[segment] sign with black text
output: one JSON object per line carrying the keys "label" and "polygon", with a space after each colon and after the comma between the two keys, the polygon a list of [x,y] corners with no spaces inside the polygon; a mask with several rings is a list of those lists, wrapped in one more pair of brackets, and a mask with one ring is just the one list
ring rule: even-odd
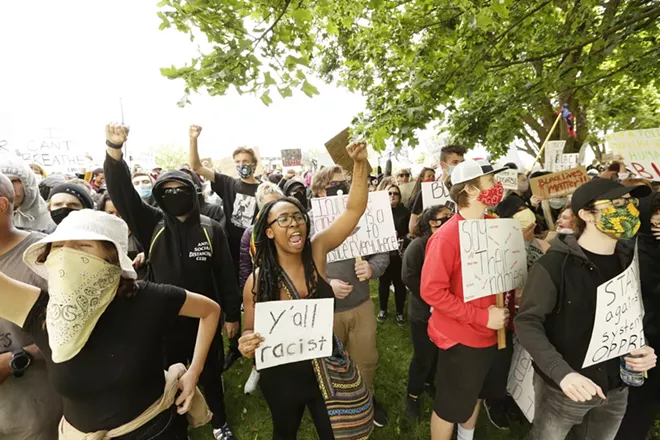
{"label": "sign with black text", "polygon": [[334,299],[330,298],[320,299],[286,300],[259,302],[255,304],[254,332],[259,334],[265,339],[255,351],[256,369],[260,370],[284,364],[330,356],[332,351],[334,308]]}
{"label": "sign with black text", "polygon": [[514,400],[530,423],[533,423],[535,406],[534,373],[531,356],[520,344],[516,338],[514,341],[514,349],[507,384],[507,391]]}
{"label": "sign with black text", "polygon": [[453,211],[455,211],[455,203],[450,199],[449,190],[443,182],[435,181],[431,182],[422,182],[421,186],[423,207],[425,209],[434,206],[440,205],[448,207]]}
{"label": "sign with black text", "polygon": [[514,169],[507,169],[496,174],[495,173],[494,179],[498,182],[502,183],[505,190],[518,190],[518,171]]}
{"label": "sign with black text", "polygon": [[[369,192],[367,207],[358,224],[352,233],[340,246],[328,253],[327,259],[328,263],[369,255],[398,250],[398,244],[391,207],[387,191]],[[313,227],[315,233],[325,229],[346,209],[348,195],[311,199]]]}
{"label": "sign with black text", "polygon": [[638,257],[636,248],[634,259],[627,269],[619,275],[601,285],[597,289],[597,296],[596,313],[591,340],[584,361],[583,368],[628,354],[632,351],[645,345],[645,339],[643,329],[643,319],[644,313],[640,287]]}
{"label": "sign with black text", "polygon": [[606,139],[613,152],[620,154],[631,167],[635,174],[642,178],[656,181],[660,180],[660,128],[635,130],[614,133],[606,136]]}
{"label": "sign with black text", "polygon": [[459,236],[461,251],[462,281],[465,302],[500,293],[504,293],[524,286],[527,275],[527,266],[525,246],[520,221],[513,219],[484,219],[482,220],[465,220],[459,221]]}

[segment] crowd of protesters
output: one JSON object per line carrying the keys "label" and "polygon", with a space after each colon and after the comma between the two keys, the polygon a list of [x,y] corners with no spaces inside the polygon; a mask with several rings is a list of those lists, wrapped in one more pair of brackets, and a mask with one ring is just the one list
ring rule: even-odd
{"label": "crowd of protesters", "polygon": [[[518,188],[505,190],[494,176],[504,169],[519,169],[514,163],[497,170],[488,161],[465,159],[466,149],[458,144],[443,147],[437,168],[422,168],[415,178],[410,168],[369,176],[366,145],[358,140],[345,147],[354,167],[348,172],[337,165],[300,173],[292,169],[256,176],[257,158],[253,150],[240,147],[233,152],[237,177],[223,174],[200,160],[197,146],[203,128],[191,125],[188,163],[175,170],[130,170],[121,150],[129,135],[128,126],[106,125],[105,162],[85,176],[51,174],[12,155],[0,155],[0,439],[188,439],[188,428],[210,424],[215,440],[236,439],[226,411],[233,394],[225,392],[222,376],[240,357],[253,358],[264,338],[255,332],[255,305],[263,301],[334,298],[332,356],[258,370],[254,364],[243,391],[252,395],[259,387],[271,413],[274,440],[295,440],[306,407],[310,412],[319,439],[363,439],[390,422],[381,389],[374,387],[379,358],[377,342],[379,324],[388,321],[390,290],[394,293],[396,324],[409,327],[413,355],[408,368],[407,388],[400,391],[406,419],[414,423],[423,416],[422,393],[433,400],[430,437],[434,440],[473,440],[481,407],[495,428],[507,430],[512,422],[527,423],[506,388],[515,337],[534,362],[535,416],[528,435],[532,440],[591,439],[643,440],[654,422],[660,390],[654,349],[660,338],[660,201],[658,183],[636,177],[621,160],[589,169],[589,180],[568,196],[544,202],[531,191],[530,179],[547,173],[518,171]],[[505,307],[497,307],[495,295],[464,302],[459,226],[462,220],[510,218],[520,221],[529,273],[524,288],[504,292]],[[622,357],[583,367],[595,320],[598,287],[625,271],[637,254],[646,343]],[[328,263],[328,254],[351,236],[365,211],[370,191],[387,191],[399,249]],[[345,208],[325,230],[313,230],[313,199],[347,194]],[[423,182],[444,184],[453,203],[424,208]],[[631,373],[644,373],[644,385],[631,384],[622,376],[623,364]],[[377,280],[378,311],[370,295],[370,281]],[[506,349],[498,350],[497,331],[506,331]]]}

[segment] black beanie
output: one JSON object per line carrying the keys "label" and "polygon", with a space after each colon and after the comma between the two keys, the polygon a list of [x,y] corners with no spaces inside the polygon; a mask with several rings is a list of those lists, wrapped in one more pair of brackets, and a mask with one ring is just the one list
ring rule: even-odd
{"label": "black beanie", "polygon": [[49,199],[54,195],[60,193],[66,193],[72,195],[77,198],[81,203],[83,205],[83,209],[94,209],[94,203],[91,197],[85,187],[75,184],[66,183],[55,186],[50,192]]}

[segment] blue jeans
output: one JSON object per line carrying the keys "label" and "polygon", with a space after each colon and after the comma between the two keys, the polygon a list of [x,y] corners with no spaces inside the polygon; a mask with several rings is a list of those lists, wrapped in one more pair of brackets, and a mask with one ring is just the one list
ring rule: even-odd
{"label": "blue jeans", "polygon": [[572,439],[581,440],[614,440],[626,410],[628,394],[628,388],[620,388],[608,391],[605,401],[597,396],[586,402],[574,402],[570,399],[560,390],[547,384],[539,375],[535,374],[534,380],[535,398],[535,414],[532,429],[528,437],[531,440],[564,440],[572,432]]}

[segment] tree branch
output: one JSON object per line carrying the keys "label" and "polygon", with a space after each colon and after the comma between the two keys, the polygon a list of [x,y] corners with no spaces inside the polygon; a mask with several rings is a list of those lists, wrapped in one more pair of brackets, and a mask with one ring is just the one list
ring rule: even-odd
{"label": "tree branch", "polygon": [[262,33],[257,39],[254,43],[250,53],[251,55],[255,51],[257,47],[260,43],[266,36],[266,35],[270,33],[283,17],[287,11],[290,4],[292,0],[286,0],[282,11],[274,21],[271,26]]}

